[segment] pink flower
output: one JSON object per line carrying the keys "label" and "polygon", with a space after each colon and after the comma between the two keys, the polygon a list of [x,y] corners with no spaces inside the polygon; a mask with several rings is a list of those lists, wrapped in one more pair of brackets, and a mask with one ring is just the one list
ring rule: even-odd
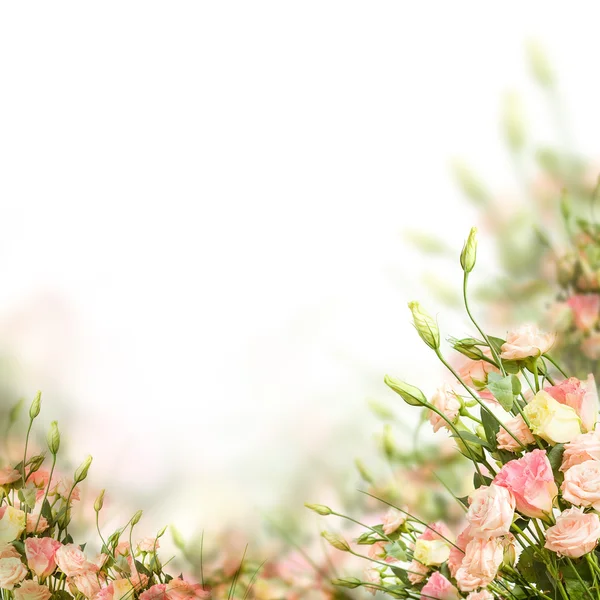
{"label": "pink flower", "polygon": [[576,465],[589,460],[600,460],[600,430],[596,430],[578,436],[564,446],[564,453],[560,470],[564,472]]}
{"label": "pink flower", "polygon": [[598,320],[600,309],[600,296],[597,294],[578,294],[570,297],[567,302],[568,306],[572,309],[574,319],[576,327],[583,331],[588,331],[592,329]]}
{"label": "pink flower", "polygon": [[89,599],[93,598],[101,591],[101,583],[104,583],[105,574],[89,570],[68,579],[69,583],[76,588],[76,590]]}
{"label": "pink flower", "polygon": [[442,521],[435,521],[437,522],[430,523],[423,533],[419,537],[418,539],[425,540],[438,540],[446,538],[446,540],[452,538],[452,534],[450,530],[446,524]]}
{"label": "pink flower", "polygon": [[[430,401],[431,404],[447,417],[450,422],[454,423],[458,417],[461,406],[461,402],[456,394],[448,384],[445,384],[437,389]],[[448,427],[447,422],[439,415],[433,411],[429,411],[429,419],[433,427],[434,433],[443,427]]]}
{"label": "pink flower", "polygon": [[74,544],[68,544],[58,548],[55,555],[56,562],[59,569],[69,577],[81,574],[91,569],[91,563],[89,563],[80,547]]}
{"label": "pink flower", "polygon": [[555,342],[555,334],[551,333],[543,333],[536,327],[532,325],[523,325],[513,332],[508,333],[506,342],[501,346],[501,358],[507,360],[519,360],[530,357],[538,357],[546,352],[552,347]]}
{"label": "pink flower", "polygon": [[15,482],[21,478],[22,476],[20,472],[11,467],[6,467],[1,469],[0,470],[0,486],[8,485]]}
{"label": "pink flower", "polygon": [[48,600],[52,595],[48,587],[40,584],[32,580],[26,580],[17,588],[15,588],[13,592],[15,600]]}
{"label": "pink flower", "polygon": [[140,595],[140,600],[168,600],[166,592],[167,584],[155,584],[146,591]]}
{"label": "pink flower", "polygon": [[471,534],[476,538],[488,538],[501,536],[508,533],[512,524],[515,508],[515,499],[512,494],[507,488],[493,484],[489,486],[482,486],[470,494],[469,499],[470,505],[466,517],[471,525]]}
{"label": "pink flower", "polygon": [[472,535],[470,526],[468,526],[458,535],[455,545],[450,548],[450,555],[447,564],[452,577],[456,578],[456,574],[461,565],[464,558],[467,545],[474,539]]}
{"label": "pink flower", "polygon": [[[28,513],[26,516],[26,533],[34,533],[34,527],[36,533],[42,533],[47,529],[49,525],[45,517],[35,514]],[[39,517],[39,522],[37,521]]]}
{"label": "pink flower", "polygon": [[[367,568],[364,572],[364,577],[366,582],[380,586],[381,584],[381,576],[378,570],[374,568]],[[368,592],[374,595],[378,591],[378,587],[373,587],[365,586]]]}
{"label": "pink flower", "polygon": [[562,556],[567,556],[571,558],[578,558],[591,551],[595,548],[600,537],[600,519],[596,513],[584,513],[584,508],[572,508],[564,511],[557,517],[556,524],[546,530],[546,539],[545,548],[555,552]]}
{"label": "pink flower", "polygon": [[589,460],[576,465],[566,471],[563,483],[561,487],[563,499],[576,506],[588,507],[592,507],[596,510],[600,510],[600,462],[595,460]]}
{"label": "pink flower", "polygon": [[510,490],[515,498],[517,511],[526,516],[533,518],[543,518],[552,511],[553,503],[558,491],[547,455],[543,450],[537,449],[526,454],[521,458],[510,461],[504,465],[492,482]]}
{"label": "pink flower", "polygon": [[456,574],[456,579],[459,589],[464,592],[470,592],[480,587],[484,587],[493,581],[503,560],[504,552],[501,538],[493,538],[489,540],[481,539],[473,539],[467,546],[462,564]]}
{"label": "pink flower", "polygon": [[545,391],[560,403],[569,406],[575,410],[581,420],[584,432],[592,431],[596,423],[598,414],[598,394],[593,374],[589,374],[586,382],[584,383],[575,378],[570,378],[557,385],[545,388]]}
{"label": "pink flower", "polygon": [[0,559],[0,588],[7,590],[11,590],[27,576],[28,570],[22,562],[20,558],[9,557]]}
{"label": "pink flower", "polygon": [[382,559],[386,558],[386,552],[385,547],[387,544],[387,542],[380,542],[373,543],[369,548],[368,553],[369,558],[376,559]]}
{"label": "pink flower", "polygon": [[407,576],[410,582],[414,585],[421,583],[425,578],[429,571],[429,567],[417,561],[413,560],[409,565],[408,569]]}
{"label": "pink flower", "polygon": [[427,582],[421,590],[421,600],[430,600],[431,598],[435,598],[439,600],[458,600],[459,596],[458,590],[453,586],[449,580],[437,571],[432,573]]}
{"label": "pink flower", "polygon": [[585,338],[581,345],[581,349],[584,355],[592,360],[596,360],[600,359],[600,332],[592,332],[589,336]]}
{"label": "pink flower", "polygon": [[137,546],[140,551],[145,552],[153,552],[160,547],[159,539],[150,537],[145,537],[138,542]]}
{"label": "pink flower", "polygon": [[[465,384],[477,390],[482,390],[488,384],[488,375],[491,373],[500,373],[497,367],[485,360],[474,360],[468,359],[458,370],[459,377],[463,380]],[[489,358],[492,358],[491,350],[487,347],[483,349],[483,354]],[[490,394],[492,398],[494,397]]]}
{"label": "pink flower", "polygon": [[25,541],[25,552],[28,565],[32,572],[38,576],[44,578],[53,573],[56,567],[56,552],[61,546],[60,542],[49,537],[38,538],[34,537],[28,537]]}
{"label": "pink flower", "polygon": [[18,553],[13,545],[9,543],[0,544],[0,558],[10,558],[8,557],[16,558],[20,558],[20,554]]}
{"label": "pink flower", "polygon": [[535,443],[535,438],[521,415],[518,415],[504,422],[506,429],[501,426],[496,436],[498,444],[498,448],[513,452],[516,452],[522,449],[521,445],[507,432],[509,431],[525,446]]}
{"label": "pink flower", "polygon": [[195,600],[208,600],[211,596],[210,591],[205,589],[199,584],[192,584],[180,579],[172,579],[167,585],[167,596],[169,600],[186,600],[190,599]]}
{"label": "pink flower", "polygon": [[478,592],[473,592],[469,593],[466,600],[494,600],[494,596],[487,590],[483,589],[485,590],[481,590]]}
{"label": "pink flower", "polygon": [[405,522],[407,517],[405,513],[400,512],[392,507],[391,506],[385,515],[382,520],[383,527],[383,531],[385,535],[389,535],[398,529]]}

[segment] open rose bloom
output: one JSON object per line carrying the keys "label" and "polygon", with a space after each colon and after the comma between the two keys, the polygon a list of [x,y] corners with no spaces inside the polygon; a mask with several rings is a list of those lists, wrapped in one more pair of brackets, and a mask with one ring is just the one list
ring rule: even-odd
{"label": "open rose bloom", "polygon": [[[412,385],[386,375],[385,382],[409,405],[423,408],[437,436],[452,436],[459,452],[472,463],[473,491],[459,499],[455,480],[444,482],[465,511],[463,524],[451,529],[439,522],[428,523],[419,517],[419,506],[409,507],[399,528],[388,527],[389,518],[356,537],[353,552],[373,558],[361,545],[377,549],[375,568],[379,576],[377,589],[401,598],[488,600],[492,598],[518,600],[532,598],[543,600],[600,599],[600,429],[598,425],[598,393],[593,372],[581,378],[571,374],[552,353],[559,339],[554,332],[545,332],[530,324],[518,327],[503,336],[484,332],[473,320],[473,337],[450,338],[453,350],[463,355],[460,369],[451,367],[460,361],[444,354],[434,322],[419,305],[420,321],[413,321],[418,334],[448,369],[448,380],[439,382],[431,396]],[[598,297],[572,298],[567,307],[576,312],[575,324],[587,334],[597,326]],[[467,276],[473,263],[467,242],[461,256],[468,299]],[[340,585],[351,588],[364,585],[359,579],[341,578]],[[427,323],[427,330],[420,331],[421,322]]]}

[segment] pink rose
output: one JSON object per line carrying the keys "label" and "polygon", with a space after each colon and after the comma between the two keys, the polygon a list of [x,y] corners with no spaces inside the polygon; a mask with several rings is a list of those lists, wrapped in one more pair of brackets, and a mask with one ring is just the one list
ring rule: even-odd
{"label": "pink rose", "polygon": [[456,574],[456,579],[459,589],[464,592],[470,592],[480,587],[484,587],[493,581],[503,560],[504,552],[501,538],[493,538],[489,540],[481,539],[473,539],[467,546],[462,564]]}
{"label": "pink rose", "polygon": [[445,541],[452,538],[452,534],[450,530],[446,524],[442,521],[435,521],[437,522],[430,523],[423,533],[417,538],[428,541],[441,539]]}
{"label": "pink rose", "polygon": [[510,461],[504,465],[492,482],[510,490],[515,498],[517,511],[526,516],[533,518],[543,518],[552,511],[553,503],[558,491],[547,455],[543,450],[536,449],[520,458]]}
{"label": "pink rose", "polygon": [[572,508],[564,511],[557,517],[556,524],[546,530],[546,539],[545,548],[555,552],[561,556],[567,556],[571,558],[578,558],[590,552],[595,548],[600,537],[600,519],[596,513],[584,513],[584,508]]}
{"label": "pink rose", "polygon": [[140,595],[140,600],[168,600],[166,593],[167,584],[155,584],[146,591]]}
{"label": "pink rose", "polygon": [[74,544],[68,544],[58,548],[55,555],[56,563],[60,570],[69,577],[81,574],[89,570],[91,565],[87,560],[83,552],[80,547]]}
{"label": "pink rose", "polygon": [[486,591],[485,589],[478,592],[473,592],[469,593],[466,600],[494,600],[494,596],[487,590]]}
{"label": "pink rose", "polygon": [[594,332],[587,336],[581,344],[581,350],[584,355],[592,360],[596,360],[600,359],[600,332]]}
{"label": "pink rose", "polygon": [[0,486],[8,485],[15,482],[20,479],[21,479],[22,475],[20,472],[11,467],[7,467],[0,469]]}
{"label": "pink rose", "polygon": [[401,512],[391,507],[384,516],[382,520],[383,527],[383,531],[385,535],[389,535],[398,529],[405,522],[407,517],[405,513]]}
{"label": "pink rose", "polygon": [[20,558],[20,555],[12,544],[8,543],[0,544],[0,558],[10,558],[8,557],[16,558]]}
{"label": "pink rose", "polygon": [[471,533],[473,537],[487,539],[504,535],[508,533],[512,524],[515,508],[515,499],[512,494],[507,488],[492,484],[488,487],[483,485],[469,495],[469,507],[466,517],[471,526]]}
{"label": "pink rose", "polygon": [[596,423],[598,415],[598,394],[593,374],[589,374],[586,382],[584,383],[575,378],[570,378],[557,385],[545,388],[545,391],[560,403],[569,406],[575,410],[581,420],[584,432],[592,431]]}
{"label": "pink rose", "polygon": [[38,538],[34,537],[28,537],[25,541],[25,550],[27,562],[30,569],[39,577],[46,578],[56,569],[56,552],[61,546],[60,542],[49,537]]}
{"label": "pink rose", "polygon": [[52,595],[48,587],[40,584],[31,580],[26,580],[17,588],[15,588],[13,593],[15,600],[48,600]]}
{"label": "pink rose", "polygon": [[9,557],[0,559],[0,588],[8,590],[11,590],[27,576],[28,570],[22,562],[20,558]]}
{"label": "pink rose", "polygon": [[600,430],[596,430],[578,436],[564,446],[564,453],[560,470],[564,472],[576,465],[589,460],[600,460]]}
{"label": "pink rose", "polygon": [[[475,360],[467,359],[464,363],[458,370],[458,374],[461,380],[470,387],[482,392],[480,395],[488,399],[495,400],[492,394],[484,389],[488,382],[488,375],[491,373],[499,373],[499,369],[494,365],[485,360]],[[492,357],[491,350],[487,347],[482,349],[484,355],[491,359]]]}
{"label": "pink rose", "polygon": [[530,325],[523,325],[513,332],[508,333],[506,342],[501,346],[501,358],[507,360],[519,360],[531,357],[538,357],[546,352],[552,347],[555,342],[555,334],[551,333],[542,333],[536,326]]}
{"label": "pink rose", "polygon": [[417,561],[413,560],[409,565],[407,573],[407,576],[410,582],[414,585],[421,583],[425,578],[429,571],[429,567]]}
{"label": "pink rose", "polygon": [[432,598],[439,600],[458,600],[459,596],[458,590],[453,586],[449,580],[437,571],[432,573],[427,582],[423,587],[421,591],[421,600],[429,600]]}
{"label": "pink rose", "polygon": [[169,600],[186,600],[191,599],[196,600],[208,600],[211,596],[210,591],[205,589],[199,584],[192,584],[180,579],[172,579],[167,585],[167,596]]}
{"label": "pink rose", "polygon": [[[366,582],[377,585],[377,586],[381,586],[381,575],[377,569],[373,568],[366,568],[364,572],[364,578]],[[374,595],[378,591],[378,587],[365,586],[368,592]]]}
{"label": "pink rose", "polygon": [[[461,402],[456,394],[448,384],[445,384],[437,389],[430,401],[430,403],[442,413],[453,424],[458,417],[461,406]],[[434,433],[443,427],[448,427],[447,422],[435,412],[429,411],[429,419],[433,427]]]}
{"label": "pink rose", "polygon": [[150,537],[145,537],[138,542],[137,546],[139,551],[146,552],[153,552],[160,547],[159,539]]}
{"label": "pink rose", "polygon": [[563,499],[576,506],[588,507],[592,507],[596,510],[600,510],[600,462],[595,460],[589,460],[576,465],[566,471],[563,483],[561,487]]}
{"label": "pink rose", "polygon": [[498,448],[512,452],[516,452],[522,449],[521,445],[507,432],[509,431],[525,446],[535,443],[535,438],[521,415],[516,416],[504,422],[506,429],[501,426],[496,436],[498,444]]}
{"label": "pink rose", "polygon": [[43,533],[47,529],[49,525],[45,517],[35,514],[28,513],[26,516],[26,533],[34,533],[34,527],[36,533]]}
{"label": "pink rose", "polygon": [[449,557],[447,563],[451,576],[456,578],[456,574],[461,565],[464,558],[467,545],[474,539],[472,535],[470,526],[468,526],[458,535],[455,545],[451,547]]}
{"label": "pink rose", "polygon": [[88,599],[94,598],[101,590],[101,585],[104,581],[105,577],[104,573],[100,573],[90,570],[74,576],[68,580],[71,585],[75,587],[75,589]]}
{"label": "pink rose", "polygon": [[600,296],[596,294],[578,294],[570,297],[567,302],[568,306],[572,309],[574,319],[576,327],[584,332],[592,329],[598,320],[600,309]]}

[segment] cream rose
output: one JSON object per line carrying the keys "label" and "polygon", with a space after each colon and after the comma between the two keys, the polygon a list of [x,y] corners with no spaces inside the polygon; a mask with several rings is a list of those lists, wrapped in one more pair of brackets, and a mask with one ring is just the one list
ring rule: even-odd
{"label": "cream rose", "polygon": [[0,520],[0,543],[6,543],[11,542],[17,539],[25,529],[26,525],[26,517],[24,512],[11,506],[4,507],[2,518]]}
{"label": "cream rose", "polygon": [[442,564],[449,558],[450,550],[449,545],[444,541],[440,539],[436,539],[432,540],[419,538],[415,543],[413,556],[415,560],[429,566],[437,566]]}
{"label": "cream rose", "polygon": [[553,346],[556,337],[554,333],[543,333],[536,327],[532,325],[524,325],[507,335],[507,339],[501,348],[501,358],[507,360],[519,360],[531,357],[538,357],[548,351]]}
{"label": "cream rose", "polygon": [[15,600],[49,600],[52,594],[46,585],[42,585],[32,580],[25,580],[19,587],[14,589],[14,596]]}
{"label": "cream rose", "polygon": [[562,462],[560,469],[562,472],[566,471],[575,465],[590,460],[600,460],[600,429],[588,433],[577,436],[569,443],[565,444]]}
{"label": "cream rose", "polygon": [[544,391],[539,391],[524,409],[524,414],[528,419],[534,434],[539,436],[551,444],[569,442],[581,434],[581,421],[575,410],[568,406],[561,404]]}
{"label": "cream rose", "polygon": [[484,587],[493,581],[503,560],[504,552],[502,542],[500,538],[493,538],[489,540],[481,539],[474,539],[467,545],[464,558],[461,565],[456,574],[456,579],[459,589],[464,592],[470,592],[480,587]]}
{"label": "cream rose", "polygon": [[11,590],[27,576],[28,570],[22,562],[20,558],[9,557],[0,559],[0,588],[4,589]]}
{"label": "cream rose", "polygon": [[600,537],[600,519],[596,513],[584,513],[584,508],[572,508],[564,511],[557,517],[556,524],[547,529],[545,548],[555,552],[560,555],[572,558],[578,558],[590,552],[595,548]]}
{"label": "cream rose", "polygon": [[406,514],[401,512],[391,506],[390,508],[382,519],[383,529],[384,534],[388,535],[396,531],[399,527],[403,525],[407,518]]}
{"label": "cream rose", "polygon": [[470,505],[466,517],[471,526],[470,532],[473,537],[487,539],[504,535],[509,532],[515,511],[515,499],[511,491],[504,487],[492,484],[488,487],[483,486],[472,492],[469,498]]}
{"label": "cream rose", "polygon": [[55,560],[59,569],[69,577],[81,574],[89,570],[90,570],[90,565],[80,547],[74,544],[68,544],[58,548],[55,554]]}
{"label": "cream rose", "polygon": [[590,460],[574,466],[566,471],[563,483],[561,487],[563,499],[576,506],[591,507],[596,510],[600,510],[600,461]]}
{"label": "cream rose", "polygon": [[[456,394],[448,384],[445,384],[437,389],[429,402],[442,413],[452,424],[457,420],[461,406],[461,402]],[[443,418],[433,411],[429,411],[429,419],[433,427],[434,433],[443,427],[448,427],[447,423]]]}

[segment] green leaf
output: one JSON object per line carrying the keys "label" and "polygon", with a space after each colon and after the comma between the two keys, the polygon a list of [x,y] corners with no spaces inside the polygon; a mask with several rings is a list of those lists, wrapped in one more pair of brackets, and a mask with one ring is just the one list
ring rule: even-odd
{"label": "green leaf", "polygon": [[67,591],[63,590],[56,590],[52,595],[52,600],[72,600],[72,597]]}
{"label": "green leaf", "polygon": [[512,409],[514,402],[514,397],[520,393],[521,387],[519,380],[515,375],[507,375],[506,377],[502,377],[498,374],[494,373],[490,373],[488,377],[488,383],[487,388],[494,396],[499,403],[507,412]]}
{"label": "green leaf", "polygon": [[410,583],[408,577],[408,575],[406,571],[400,568],[392,566],[391,569],[395,576],[399,578],[403,583],[408,584]]}
{"label": "green leaf", "polygon": [[497,449],[497,434],[499,430],[500,425],[490,412],[486,410],[481,410],[481,418],[486,438],[491,449],[494,451]]}
{"label": "green leaf", "polygon": [[561,465],[564,451],[564,444],[558,443],[550,449],[547,453],[548,459],[553,471],[556,475]]}
{"label": "green leaf", "polygon": [[482,486],[488,486],[492,483],[492,479],[488,477],[481,475],[480,474],[476,472],[473,479],[474,487],[477,489]]}
{"label": "green leaf", "polygon": [[401,561],[406,561],[406,553],[402,547],[396,542],[386,545],[385,549],[388,555],[392,556],[397,559]]}

